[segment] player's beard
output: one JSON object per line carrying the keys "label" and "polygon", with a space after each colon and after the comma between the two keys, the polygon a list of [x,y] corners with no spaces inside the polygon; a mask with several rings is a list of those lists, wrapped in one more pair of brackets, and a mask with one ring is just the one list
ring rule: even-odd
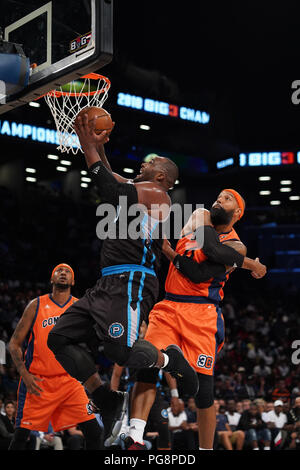
{"label": "player's beard", "polygon": [[212,223],[214,226],[227,225],[231,222],[233,216],[234,210],[229,211],[225,211],[222,207],[211,207],[210,212],[211,219]]}
{"label": "player's beard", "polygon": [[63,291],[68,290],[71,286],[70,284],[66,283],[65,284],[61,283],[58,283],[54,284],[54,285],[57,290]]}

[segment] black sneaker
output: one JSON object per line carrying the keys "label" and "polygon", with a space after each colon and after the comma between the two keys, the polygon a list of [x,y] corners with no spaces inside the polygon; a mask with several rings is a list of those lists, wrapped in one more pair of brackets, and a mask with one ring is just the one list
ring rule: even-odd
{"label": "black sneaker", "polygon": [[147,448],[145,444],[142,444],[138,442],[136,442],[129,436],[124,439],[124,450],[147,450]]}
{"label": "black sneaker", "polygon": [[193,369],[185,358],[180,348],[176,345],[169,345],[166,349],[161,351],[169,356],[169,363],[162,370],[169,373],[176,379],[178,383],[178,387],[181,391],[181,393],[193,396],[197,394],[199,386],[198,377],[196,371]]}
{"label": "black sneaker", "polygon": [[127,392],[115,391],[111,390],[108,396],[104,402],[102,402],[101,411],[101,416],[104,427],[104,447],[110,447],[117,438],[121,429],[124,416],[127,409],[129,399],[129,395]]}

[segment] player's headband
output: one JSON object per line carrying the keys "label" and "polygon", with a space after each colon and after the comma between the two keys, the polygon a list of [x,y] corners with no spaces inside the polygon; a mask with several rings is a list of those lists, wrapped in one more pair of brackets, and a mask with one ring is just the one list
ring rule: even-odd
{"label": "player's headband", "polygon": [[72,268],[67,264],[63,263],[59,264],[53,269],[51,276],[51,280],[56,270],[61,267],[65,267],[65,268],[69,269],[72,275],[72,280],[74,280],[74,272]]}
{"label": "player's headband", "polygon": [[245,208],[243,200],[239,193],[233,189],[223,189],[223,191],[226,191],[231,193],[235,198],[237,202],[240,209],[241,209],[241,213],[239,219],[243,216]]}

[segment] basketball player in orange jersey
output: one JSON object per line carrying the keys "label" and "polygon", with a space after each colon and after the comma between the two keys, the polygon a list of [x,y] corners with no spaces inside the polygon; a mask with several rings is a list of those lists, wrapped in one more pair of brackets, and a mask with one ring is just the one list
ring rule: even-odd
{"label": "basketball player in orange jersey", "polygon": [[[51,277],[52,293],[41,296],[31,301],[27,306],[13,334],[9,344],[9,351],[21,377],[18,390],[18,401],[16,421],[16,429],[9,450],[24,450],[26,442],[31,430],[47,432],[50,421],[55,432],[64,430],[74,426],[79,425],[85,437],[86,450],[101,450],[101,429],[90,407],[88,397],[82,385],[68,374],[56,360],[53,354],[47,346],[48,335],[62,313],[77,300],[71,293],[71,288],[74,284],[74,271],[69,265],[62,263],[54,268]],[[26,339],[28,340],[24,358],[22,347]]]}
{"label": "basketball player in orange jersey", "polygon": [[[154,306],[149,316],[149,323],[145,338],[162,350],[167,344],[172,343],[179,345],[190,364],[198,372],[199,388],[196,397],[200,449],[212,449],[216,422],[213,392],[213,373],[217,354],[222,348],[224,341],[224,321],[219,303],[224,298],[223,287],[233,269],[218,263],[218,257],[211,252],[209,257],[213,262],[207,260],[205,252],[197,244],[197,229],[203,230],[198,224],[204,225],[204,237],[217,236],[222,244],[228,244],[244,256],[247,249],[241,242],[233,226],[243,215],[245,207],[244,199],[234,190],[226,189],[221,192],[209,212],[201,209],[194,212],[182,232],[182,238],[178,241],[175,252],[166,239],[163,246],[163,252],[171,262],[165,285],[165,299]],[[143,431],[156,393],[154,382],[145,370],[144,380],[135,384],[132,401],[131,420],[137,423],[139,430],[130,431],[125,443],[127,450],[143,450]],[[256,259],[252,266],[254,278],[264,277],[267,268]],[[203,282],[204,271],[207,280]],[[258,269],[254,268],[256,262]]]}

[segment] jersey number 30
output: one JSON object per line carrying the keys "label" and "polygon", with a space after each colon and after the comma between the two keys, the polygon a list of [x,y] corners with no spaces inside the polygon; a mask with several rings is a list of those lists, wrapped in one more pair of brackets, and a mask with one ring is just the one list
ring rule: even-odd
{"label": "jersey number 30", "polygon": [[213,358],[212,356],[208,356],[204,354],[200,354],[198,357],[197,364],[198,367],[202,368],[211,369],[213,362]]}

